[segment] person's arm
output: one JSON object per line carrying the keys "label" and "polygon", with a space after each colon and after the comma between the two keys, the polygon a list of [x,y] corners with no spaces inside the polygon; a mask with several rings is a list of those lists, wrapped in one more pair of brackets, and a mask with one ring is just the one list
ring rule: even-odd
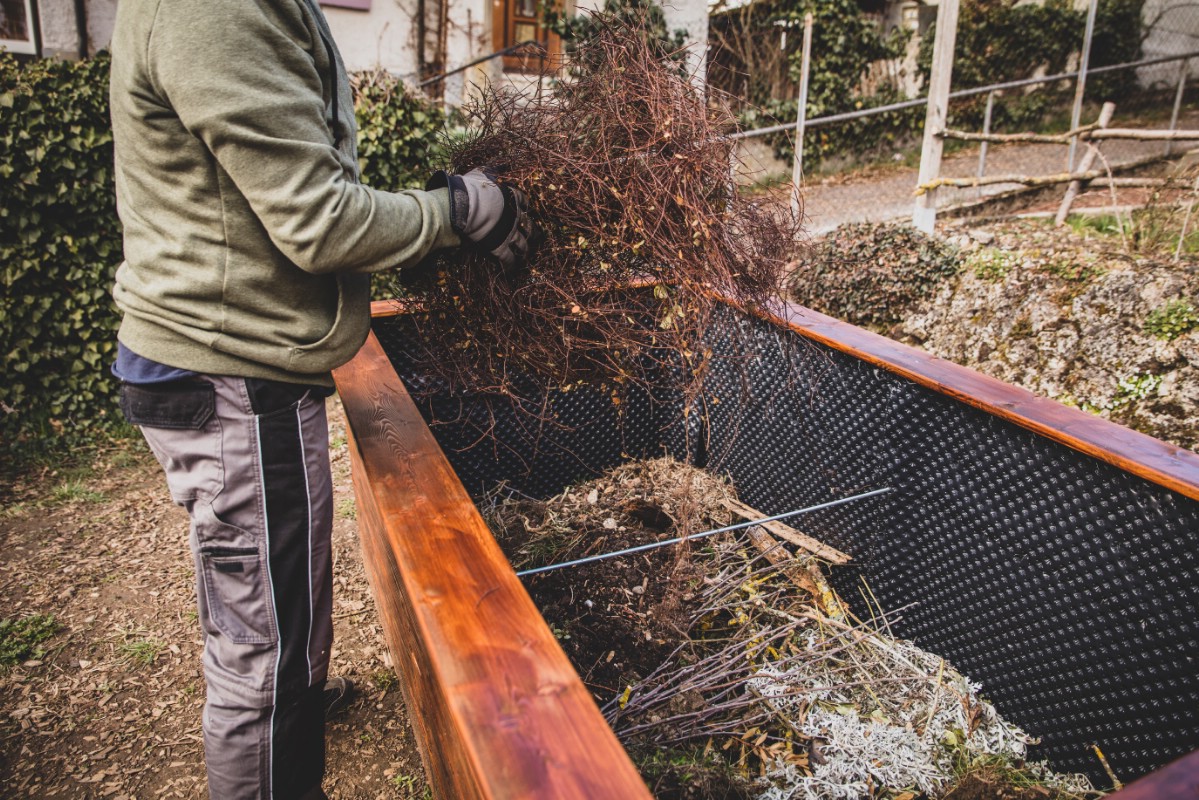
{"label": "person's arm", "polygon": [[192,134],[202,140],[251,206],[277,247],[292,261],[308,272],[369,271],[413,265],[433,250],[460,244],[450,222],[446,191],[387,193],[349,181],[331,140],[318,72],[311,53],[324,45],[304,23],[299,0],[161,0],[146,54],[156,89]]}

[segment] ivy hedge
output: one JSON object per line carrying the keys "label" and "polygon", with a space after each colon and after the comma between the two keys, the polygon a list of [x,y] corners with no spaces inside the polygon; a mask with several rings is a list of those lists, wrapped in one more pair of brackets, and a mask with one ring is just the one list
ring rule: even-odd
{"label": "ivy hedge", "polygon": [[[108,108],[109,58],[104,54],[80,63],[51,60],[22,61],[0,52],[0,320],[0,351],[4,354],[5,380],[0,383],[0,439],[11,452],[45,443],[67,444],[107,432],[119,419],[115,398],[117,386],[108,369],[114,356],[119,314],[110,296],[115,271],[122,258],[122,233],[115,206],[112,139]],[[419,185],[437,162],[437,143],[444,121],[441,109],[411,94],[385,75],[356,76],[360,155],[365,182],[389,191]]]}
{"label": "ivy hedge", "polygon": [[0,311],[0,346],[4,354],[6,380],[0,383],[0,437],[6,441],[64,433],[75,434],[107,426],[116,416],[112,399],[116,384],[105,368],[114,353],[118,317],[109,292],[122,249],[121,228],[116,213],[113,188],[112,141],[107,102],[109,59],[105,56],[78,63],[47,60],[19,63],[12,55],[0,54],[0,264],[4,299]]}

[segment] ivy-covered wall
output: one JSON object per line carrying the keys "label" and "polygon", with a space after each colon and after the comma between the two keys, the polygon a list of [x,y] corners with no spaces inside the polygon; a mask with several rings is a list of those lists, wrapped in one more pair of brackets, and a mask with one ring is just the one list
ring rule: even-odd
{"label": "ivy-covered wall", "polygon": [[[4,381],[0,382],[0,441],[12,452],[41,440],[73,441],[101,433],[119,419],[115,398],[116,383],[108,371],[115,352],[119,315],[110,296],[113,277],[122,257],[122,233],[115,206],[112,141],[108,110],[109,58],[103,54],[82,63],[47,60],[19,63],[13,56],[0,53],[0,351],[4,359]],[[358,90],[359,145],[365,182],[389,190],[418,186],[436,165],[435,145],[444,121],[439,109],[409,94],[391,78],[375,74],[355,77]]]}

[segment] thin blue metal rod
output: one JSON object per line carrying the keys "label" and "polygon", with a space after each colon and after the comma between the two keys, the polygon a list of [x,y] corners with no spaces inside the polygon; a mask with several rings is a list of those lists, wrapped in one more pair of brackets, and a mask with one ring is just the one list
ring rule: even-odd
{"label": "thin blue metal rod", "polygon": [[667,546],[685,541],[692,540],[750,527],[828,508],[891,492],[891,488],[882,488],[860,494],[780,514],[707,531],[602,554],[517,572],[517,576],[521,577],[573,566]]}

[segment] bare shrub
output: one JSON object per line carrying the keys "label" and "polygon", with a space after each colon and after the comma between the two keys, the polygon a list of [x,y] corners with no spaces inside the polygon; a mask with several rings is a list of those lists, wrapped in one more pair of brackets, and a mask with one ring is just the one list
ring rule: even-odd
{"label": "bare shrub", "polygon": [[788,210],[760,206],[738,196],[729,179],[732,117],[723,104],[703,97],[676,61],[661,57],[629,22],[596,14],[593,35],[576,46],[564,78],[553,81],[549,92],[529,97],[491,88],[469,111],[474,130],[450,146],[451,168],[459,173],[485,165],[526,192],[544,238],[526,270],[504,274],[476,252],[456,251],[411,275],[407,287],[423,311],[417,318],[429,367],[454,389],[519,394],[513,374],[532,373],[556,386],[584,381],[612,389],[669,382],[694,390],[714,355],[700,342],[722,295],[747,308],[768,304],[776,297],[801,226]]}

